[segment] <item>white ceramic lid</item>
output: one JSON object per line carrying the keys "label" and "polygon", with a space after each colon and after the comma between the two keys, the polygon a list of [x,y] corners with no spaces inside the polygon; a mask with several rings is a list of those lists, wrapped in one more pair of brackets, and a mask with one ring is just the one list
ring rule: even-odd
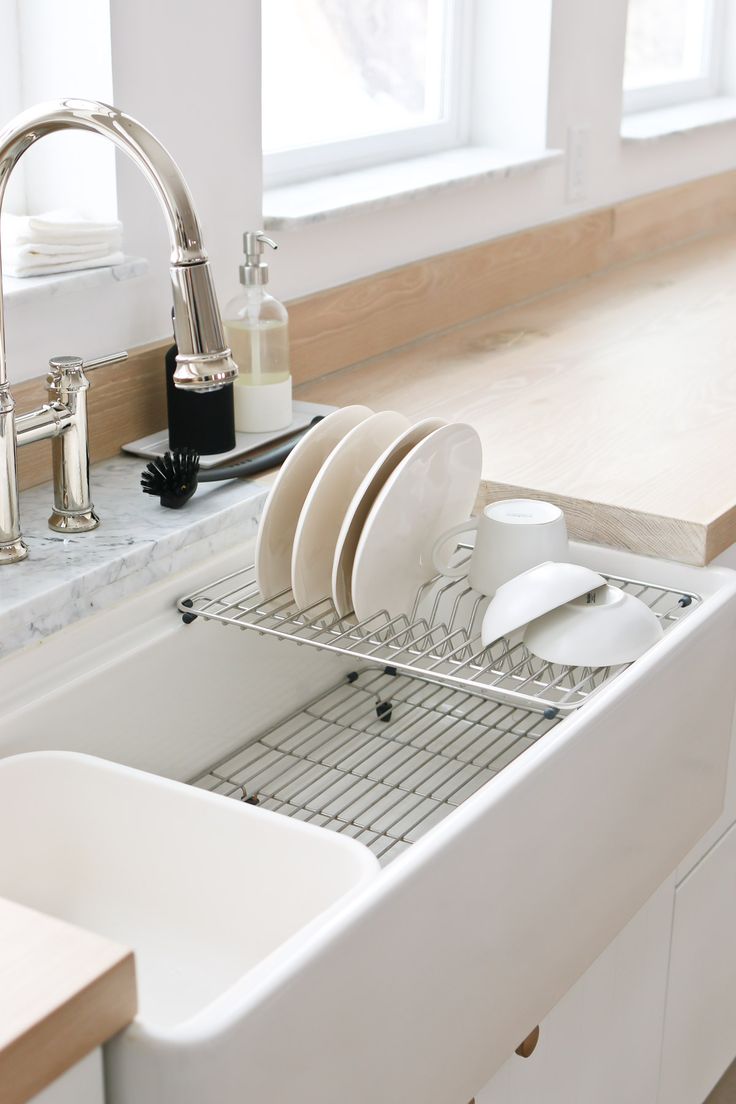
{"label": "white ceramic lid", "polygon": [[662,638],[663,630],[660,620],[644,602],[616,587],[607,585],[593,593],[561,606],[529,624],[524,639],[527,648],[535,655],[549,662],[565,666],[584,667],[608,667],[633,662]]}
{"label": "white ceramic lid", "polygon": [[482,624],[482,644],[486,646],[524,626],[531,621],[572,600],[605,585],[605,578],[590,569],[576,564],[546,562],[530,569],[501,585],[488,605]]}

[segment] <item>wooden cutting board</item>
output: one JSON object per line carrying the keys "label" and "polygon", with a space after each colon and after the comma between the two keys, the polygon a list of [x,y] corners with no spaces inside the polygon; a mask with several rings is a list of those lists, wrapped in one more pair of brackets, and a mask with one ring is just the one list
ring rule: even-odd
{"label": "wooden cutting board", "polygon": [[105,1042],[131,1022],[138,1008],[133,952],[109,940],[0,897],[0,1104],[23,1104],[95,1048]]}

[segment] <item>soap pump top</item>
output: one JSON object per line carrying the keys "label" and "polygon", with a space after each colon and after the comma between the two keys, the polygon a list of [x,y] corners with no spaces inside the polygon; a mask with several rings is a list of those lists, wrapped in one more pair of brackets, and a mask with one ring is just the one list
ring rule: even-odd
{"label": "soap pump top", "polygon": [[278,244],[261,232],[246,231],[243,236],[244,264],[239,265],[240,283],[247,287],[267,284],[269,277],[269,265],[263,258],[263,247],[265,243],[274,250],[278,249]]}

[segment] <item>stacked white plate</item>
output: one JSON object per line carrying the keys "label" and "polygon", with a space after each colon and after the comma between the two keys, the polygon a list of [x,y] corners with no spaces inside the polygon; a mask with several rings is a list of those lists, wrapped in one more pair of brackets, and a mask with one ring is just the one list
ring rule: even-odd
{"label": "stacked white plate", "polygon": [[353,611],[361,621],[385,610],[393,617],[411,610],[418,588],[435,574],[430,553],[439,534],[468,517],[475,501],[481,474],[482,449],[477,433],[468,425],[431,418],[410,426],[406,417],[393,411],[376,413],[364,406],[352,406],[333,412],[309,431],[286,460],[265,503],[256,546],[256,576],[264,599],[291,590],[300,609],[307,610],[330,598],[342,617]]}

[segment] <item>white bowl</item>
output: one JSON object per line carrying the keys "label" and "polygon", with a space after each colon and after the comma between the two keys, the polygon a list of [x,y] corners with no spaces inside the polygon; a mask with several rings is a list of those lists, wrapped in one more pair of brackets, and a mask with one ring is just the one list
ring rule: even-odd
{"label": "white bowl", "polygon": [[530,569],[499,586],[486,611],[483,621],[481,634],[483,646],[487,646],[556,608],[606,584],[604,578],[587,567],[569,563],[557,563],[548,561]]}
{"label": "white bowl", "polygon": [[555,664],[579,667],[607,667],[633,662],[662,638],[663,629],[659,620],[649,607],[639,599],[613,586],[607,585],[602,588],[551,611],[528,625],[524,639],[527,648],[538,657]]}

